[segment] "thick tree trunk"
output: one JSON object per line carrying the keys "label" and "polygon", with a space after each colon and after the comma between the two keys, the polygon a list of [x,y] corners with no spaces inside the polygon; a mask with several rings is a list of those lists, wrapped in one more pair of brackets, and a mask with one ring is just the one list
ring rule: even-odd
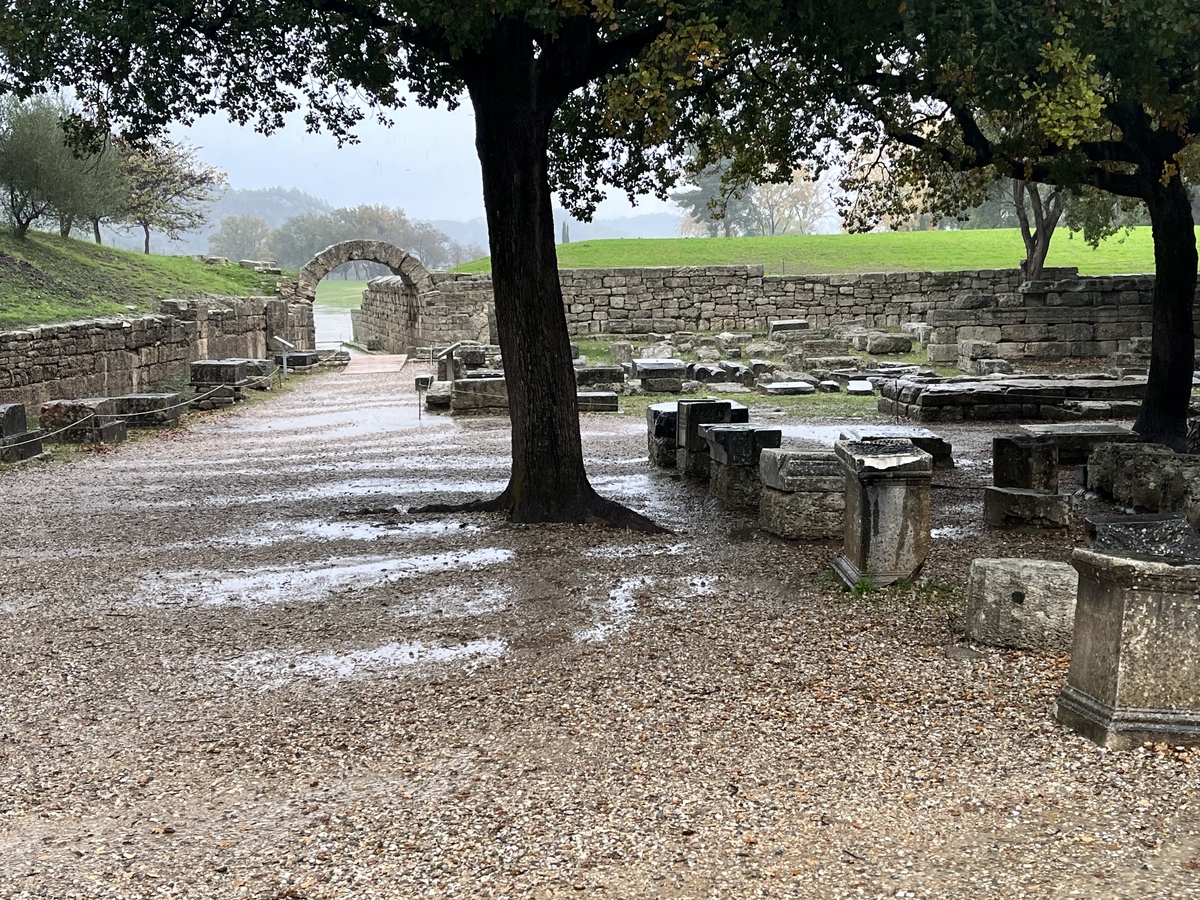
{"label": "thick tree trunk", "polygon": [[1197,275],[1197,247],[1190,201],[1180,178],[1175,176],[1165,187],[1155,183],[1146,201],[1152,223],[1156,279],[1152,308],[1153,328],[1151,365],[1145,398],[1135,428],[1143,441],[1164,444],[1182,452],[1186,450],[1187,415],[1191,392],[1195,355],[1193,313]]}
{"label": "thick tree trunk", "polygon": [[575,380],[556,258],[552,200],[547,173],[547,145],[552,114],[539,99],[534,60],[516,61],[513,45],[497,53],[484,76],[468,82],[476,120],[476,143],[480,162],[489,235],[496,320],[507,385],[512,431],[512,471],[508,487],[498,499],[474,507],[507,510],[513,522],[599,522],[646,531],[662,531],[652,521],[595,494],[584,468]]}
{"label": "thick tree trunk", "polygon": [[150,230],[147,225],[143,225],[144,237],[144,253],[149,256],[150,253]]}
{"label": "thick tree trunk", "polygon": [[100,220],[97,218],[93,218],[92,221],[94,237],[95,243],[99,245],[102,244],[102,238],[100,228]]}

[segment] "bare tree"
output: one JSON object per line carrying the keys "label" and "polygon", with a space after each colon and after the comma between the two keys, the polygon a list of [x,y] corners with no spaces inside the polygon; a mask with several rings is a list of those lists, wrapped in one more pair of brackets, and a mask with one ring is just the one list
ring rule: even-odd
{"label": "bare tree", "polygon": [[[1038,184],[1016,178],[1012,182],[1012,197],[1026,251],[1026,257],[1020,266],[1026,278],[1033,279],[1039,277],[1044,266],[1052,236],[1063,212],[1062,200],[1058,189],[1047,186],[1045,195]],[[1032,228],[1030,221],[1030,210],[1033,217]],[[1029,209],[1025,208],[1028,200]]]}

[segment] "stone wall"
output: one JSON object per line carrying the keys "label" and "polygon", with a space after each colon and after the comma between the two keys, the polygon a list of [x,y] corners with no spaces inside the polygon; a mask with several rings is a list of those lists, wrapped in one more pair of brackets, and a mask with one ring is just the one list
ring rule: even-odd
{"label": "stone wall", "polygon": [[1122,344],[1132,338],[1152,336],[1151,305],[1155,281],[1152,274],[1079,278],[1054,278],[1025,283],[1016,294],[969,297],[959,302],[970,308],[934,309],[926,319],[932,330],[927,348],[931,362],[957,362],[962,368],[970,368],[970,362],[982,358],[1033,361],[1073,357],[1105,356],[1123,349]]}
{"label": "stone wall", "polygon": [[487,344],[490,340],[489,314],[492,304],[491,277],[435,273],[430,276],[430,290],[420,291],[408,277],[388,276],[372,279],[364,292],[362,306],[352,317],[355,341],[392,353],[406,353],[417,347],[445,346],[460,340],[472,340]]}
{"label": "stone wall", "polygon": [[266,341],[276,334],[304,349],[314,346],[314,330],[311,304],[291,304],[275,298],[224,298],[220,300],[163,300],[161,314],[46,325],[0,333],[0,403],[21,402],[34,409],[46,400],[95,396],[111,396],[144,391],[157,382],[187,371],[190,363],[198,359],[236,357],[263,358],[276,349]]}
{"label": "stone wall", "polygon": [[[764,276],[762,265],[697,267],[560,270],[568,328],[576,336],[598,333],[638,335],[654,332],[697,331],[764,331],[773,319],[806,318],[815,329],[858,318],[867,328],[894,328],[906,322],[924,321],[933,310],[952,310],[956,301],[965,295],[1001,296],[1014,294],[1023,279],[1018,269],[835,275]],[[407,278],[378,278],[369,283],[361,313],[356,318],[356,337],[379,340],[382,348],[396,352],[431,343],[444,344],[466,339],[486,341],[495,337],[478,328],[482,316],[492,315],[490,275],[431,275],[432,292],[422,294]],[[1075,276],[1075,269],[1046,270],[1054,277]]]}
{"label": "stone wall", "polygon": [[[640,268],[601,270],[565,270],[560,272],[569,327],[573,335],[604,332],[635,335],[654,332],[695,331],[765,331],[771,320],[806,318],[815,329],[854,319],[862,320],[867,328],[890,328],[912,321],[924,321],[931,310],[950,309],[957,298],[969,293],[995,295],[1014,292],[1022,280],[1018,269],[827,275],[764,276],[762,266],[714,266],[708,267]],[[1075,275],[1074,269],[1054,272]]]}

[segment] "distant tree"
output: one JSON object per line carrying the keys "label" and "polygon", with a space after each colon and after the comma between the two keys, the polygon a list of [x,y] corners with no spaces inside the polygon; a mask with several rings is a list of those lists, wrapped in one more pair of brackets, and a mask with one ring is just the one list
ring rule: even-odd
{"label": "distant tree", "polygon": [[213,255],[226,257],[234,260],[249,259],[261,259],[267,251],[272,232],[265,220],[259,217],[244,213],[236,216],[226,216],[221,221],[219,230],[209,237],[209,252]]}
{"label": "distant tree", "polygon": [[270,248],[281,268],[294,271],[299,270],[324,248],[341,240],[337,231],[338,223],[331,216],[312,213],[304,213],[289,218],[273,232],[270,241]]}
{"label": "distant tree", "polygon": [[162,231],[171,239],[176,239],[183,233],[197,231],[206,225],[209,207],[226,183],[226,174],[199,161],[196,149],[167,140],[136,145],[121,142],[125,172],[129,187],[129,196],[120,220],[127,226],[141,229],[144,235],[144,253],[150,254],[150,230]]}
{"label": "distant tree", "polygon": [[53,213],[56,197],[60,196],[61,184],[70,156],[61,127],[62,107],[45,98],[37,98],[25,103],[9,97],[0,108],[0,188],[4,190],[5,214],[16,236],[23,239],[31,226],[40,219]]}
{"label": "distant tree", "polygon": [[756,227],[753,203],[753,186],[747,182],[728,184],[724,177],[728,166],[723,162],[718,162],[692,174],[690,180],[694,186],[690,189],[677,191],[670,194],[670,199],[683,208],[692,220],[702,224],[708,235],[729,237],[753,233]]}
{"label": "distant tree", "polygon": [[815,233],[819,223],[833,212],[833,206],[829,199],[827,184],[822,180],[813,178],[810,171],[798,167],[792,174],[791,180],[778,183],[770,182],[755,184],[751,200],[751,214],[755,223],[754,233],[762,235],[791,234],[810,234]]}
{"label": "distant tree", "polygon": [[263,219],[271,229],[276,229],[291,217],[307,213],[322,215],[332,213],[334,208],[331,204],[320,198],[294,188],[273,187],[261,189],[247,189],[231,188],[225,191],[213,205],[210,212],[210,220],[218,222],[229,216],[248,214]]}
{"label": "distant tree", "polygon": [[447,235],[428,223],[418,221],[412,227],[408,248],[415,253],[427,269],[440,269],[445,267],[453,257],[453,242]]}

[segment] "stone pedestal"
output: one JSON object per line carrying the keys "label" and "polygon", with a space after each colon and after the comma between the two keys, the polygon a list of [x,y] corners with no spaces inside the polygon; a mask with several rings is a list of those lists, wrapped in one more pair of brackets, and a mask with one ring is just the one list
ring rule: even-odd
{"label": "stone pedestal", "polygon": [[507,414],[509,406],[506,380],[502,377],[489,378],[462,378],[453,382],[450,409],[453,414]]}
{"label": "stone pedestal", "polygon": [[966,633],[971,640],[993,646],[1018,648],[1046,652],[1067,652],[1071,649],[1078,576],[1073,566],[1067,563],[1030,559],[981,559],[972,560],[967,592]]}
{"label": "stone pedestal", "polygon": [[846,482],[845,470],[835,453],[828,451],[802,451],[763,449],[759,461],[759,477],[762,485],[759,509],[759,524],[765,531],[790,539],[821,539],[842,537],[844,530],[845,494]]}
{"label": "stone pedestal", "polygon": [[611,391],[579,391],[577,395],[578,408],[580,412],[615,412],[619,411],[618,395]]}
{"label": "stone pedestal", "polygon": [[905,428],[889,427],[886,431],[867,428],[857,429],[847,429],[841,432],[840,439],[851,441],[876,440],[890,438],[901,438],[910,440],[916,446],[932,456],[934,469],[951,469],[955,467],[951,443],[931,430],[919,427]]}
{"label": "stone pedestal", "polygon": [[984,497],[984,522],[991,526],[1001,528],[1064,528],[1071,524],[1072,498],[1068,495],[1028,489],[1001,487],[986,487]]}
{"label": "stone pedestal", "polygon": [[183,410],[179,393],[153,393],[149,394],[128,394],[114,399],[115,413],[135,425],[165,425],[177,422]]}
{"label": "stone pedestal", "polygon": [[1096,446],[1102,443],[1132,443],[1138,441],[1138,435],[1127,427],[1118,425],[1086,423],[1063,423],[1061,424],[1042,424],[1021,426],[1021,431],[1033,436],[1051,436],[1057,441],[1059,464],[1084,464]]}
{"label": "stone pedestal", "polygon": [[38,429],[28,429],[24,404],[0,404],[0,462],[13,463],[34,457],[42,453],[42,431]]}
{"label": "stone pedestal", "polygon": [[674,468],[676,464],[676,426],[678,403],[673,401],[649,405],[647,409],[647,424],[648,454],[651,465],[667,468]]}
{"label": "stone pedestal", "polygon": [[834,570],[848,586],[854,586],[863,578],[878,586],[913,577],[925,560],[931,545],[930,487],[932,476],[932,457],[905,439],[883,439],[857,442],[837,441],[834,450],[846,469],[846,506],[843,550],[834,563]]}
{"label": "stone pedestal", "polygon": [[762,483],[759,476],[759,459],[763,449],[780,447],[782,434],[781,429],[749,424],[719,424],[701,427],[701,432],[708,443],[710,458],[710,496],[719,500],[728,508],[758,508]]}
{"label": "stone pedestal", "polygon": [[1072,561],[1079,574],[1074,641],[1068,680],[1054,707],[1055,718],[1100,745],[1114,749],[1134,748],[1149,740],[1177,744],[1200,744],[1200,561],[1105,553],[1077,548]]}
{"label": "stone pedestal", "polygon": [[998,487],[1056,492],[1058,488],[1058,451],[1056,438],[1051,435],[1037,435],[1022,434],[993,437],[993,484]]}

